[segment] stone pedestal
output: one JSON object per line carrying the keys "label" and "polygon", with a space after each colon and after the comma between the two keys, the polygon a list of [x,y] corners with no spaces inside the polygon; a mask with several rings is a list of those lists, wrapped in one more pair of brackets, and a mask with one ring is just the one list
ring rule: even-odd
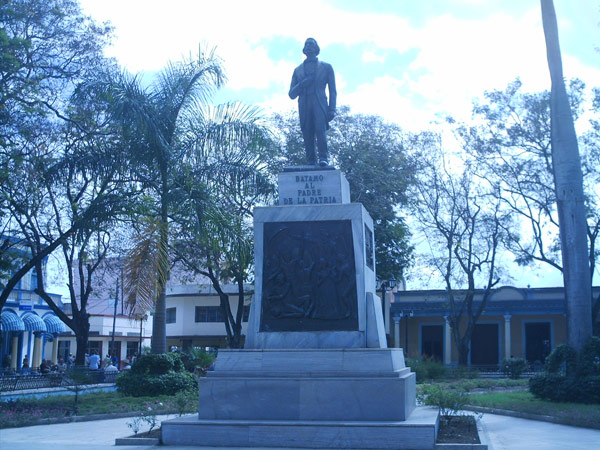
{"label": "stone pedestal", "polygon": [[375,292],[375,279],[373,221],[361,204],[331,204],[314,206],[307,205],[254,208],[255,255],[255,294],[251,307],[245,348],[314,348],[386,348],[386,342],[381,306]]}
{"label": "stone pedestal", "polygon": [[375,266],[373,222],[362,204],[351,204],[347,180],[338,170],[300,167],[287,170],[279,177],[280,205],[254,209],[255,257],[255,295],[251,304],[245,350],[219,350],[214,370],[199,381],[199,411],[198,418],[166,421],[161,425],[165,445],[203,445],[207,446],[381,449],[433,449],[437,432],[437,410],[415,407],[415,374],[406,367],[402,349],[387,349],[381,302],[375,294]]}

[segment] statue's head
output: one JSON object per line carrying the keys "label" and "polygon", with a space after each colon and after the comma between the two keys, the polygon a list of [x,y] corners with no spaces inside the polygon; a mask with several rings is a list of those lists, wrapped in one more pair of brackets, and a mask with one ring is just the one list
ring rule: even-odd
{"label": "statue's head", "polygon": [[303,53],[308,56],[312,55],[316,56],[320,53],[320,49],[318,45],[316,40],[313,38],[310,38],[306,39],[305,44],[303,49]]}

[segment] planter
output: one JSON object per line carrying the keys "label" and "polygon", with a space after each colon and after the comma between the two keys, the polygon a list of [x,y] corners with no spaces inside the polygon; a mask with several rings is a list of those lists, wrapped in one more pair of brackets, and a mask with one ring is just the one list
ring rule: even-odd
{"label": "planter", "polygon": [[154,430],[151,432],[146,432],[131,436],[123,438],[119,438],[115,439],[115,446],[136,445],[159,445],[161,442],[161,437],[160,439],[161,432],[160,428]]}
{"label": "planter", "polygon": [[482,450],[488,448],[487,444],[483,443],[480,438],[476,420],[473,416],[440,416],[440,427],[438,433],[435,449],[472,450]]}

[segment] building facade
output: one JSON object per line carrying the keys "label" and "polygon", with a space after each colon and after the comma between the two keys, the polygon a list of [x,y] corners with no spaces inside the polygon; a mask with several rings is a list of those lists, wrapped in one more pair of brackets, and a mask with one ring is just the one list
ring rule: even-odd
{"label": "building facade", "polygon": [[[523,358],[533,365],[541,365],[546,357],[555,346],[567,342],[566,303],[563,288],[518,288],[506,286],[494,290],[489,298],[481,316],[477,322],[471,339],[469,353],[469,364],[477,366],[498,366],[503,359],[512,357]],[[458,350],[452,339],[452,331],[447,319],[450,309],[447,292],[442,290],[420,290],[416,291],[400,291],[395,293],[390,303],[389,324],[389,336],[393,346],[404,348],[407,355],[413,358],[431,357],[448,364],[458,364]],[[479,290],[474,300],[475,308],[480,304],[484,290]],[[594,292],[596,297],[600,292],[600,287],[595,287]],[[461,327],[465,326],[467,320],[463,320]]]}
{"label": "building facade", "polygon": [[[186,350],[190,347],[215,348],[222,348],[227,347],[227,335],[220,306],[220,298],[212,286],[207,284],[198,285],[183,285],[170,287],[167,291],[167,348]],[[237,285],[230,284],[221,286],[223,290],[229,297],[229,302],[232,313],[235,317],[237,313],[238,299],[238,290]],[[252,285],[247,285],[245,289],[245,296],[242,326],[242,336],[246,333],[250,302],[253,291]]]}
{"label": "building facade", "polygon": [[[24,276],[10,293],[6,303],[0,314],[2,335],[0,350],[0,371],[14,373],[22,372],[37,371],[42,360],[51,360],[54,364],[58,360],[62,334],[66,328],[64,324],[39,296],[33,291],[37,286],[37,271],[33,269]],[[49,294],[59,307],[63,306],[61,296],[56,294]]]}

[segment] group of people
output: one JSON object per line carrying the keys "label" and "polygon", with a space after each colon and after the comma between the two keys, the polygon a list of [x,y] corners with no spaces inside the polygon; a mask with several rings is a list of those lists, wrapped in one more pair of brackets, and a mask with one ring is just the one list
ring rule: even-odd
{"label": "group of people", "polygon": [[[111,357],[108,353],[105,358],[101,360],[100,356],[96,350],[93,350],[91,354],[85,354],[85,366],[92,370],[98,370],[102,369],[106,372],[119,372],[119,359],[116,355]],[[130,362],[128,360],[124,360],[122,366],[122,370],[127,370],[131,368]],[[132,358],[132,364],[135,359],[135,355]]]}
{"label": "group of people", "polygon": [[[33,374],[64,373],[69,369],[75,366],[75,358],[71,352],[66,359],[60,357],[57,362],[47,359],[42,359],[39,367],[31,367],[29,356],[25,355],[22,362],[21,369],[21,374],[26,375]],[[85,367],[94,370],[104,369],[105,372],[119,372],[119,357],[107,355],[102,361],[97,351],[93,350],[90,354],[85,353]],[[2,372],[10,372],[11,362],[11,355],[4,355],[2,362]],[[123,370],[127,370],[131,367],[129,361],[125,360],[123,363]],[[132,359],[132,364],[135,359],[135,355]]]}

